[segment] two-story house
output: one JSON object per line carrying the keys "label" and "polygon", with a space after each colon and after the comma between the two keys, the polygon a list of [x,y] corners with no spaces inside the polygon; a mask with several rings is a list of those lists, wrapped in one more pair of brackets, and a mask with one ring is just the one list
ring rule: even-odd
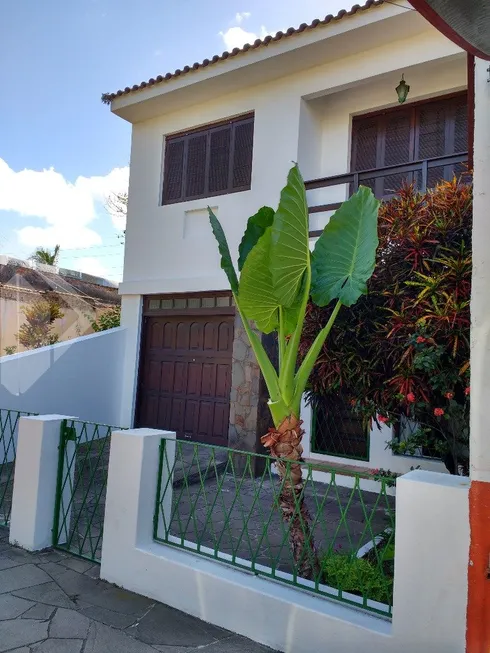
{"label": "two-story house", "polygon": [[[114,113],[132,124],[129,200],[122,299],[122,324],[128,328],[121,423],[176,430],[179,437],[255,451],[264,427],[263,395],[259,373],[234,308],[208,220],[207,205],[211,206],[225,228],[231,248],[236,252],[248,218],[263,204],[275,206],[292,160],[298,162],[308,189],[312,239],[322,229],[333,209],[360,183],[370,185],[379,198],[391,194],[405,178],[425,187],[460,171],[467,159],[468,144],[467,59],[465,53],[430,26],[407,2],[368,1],[365,5],[266,38],[103,97]],[[406,471],[413,462],[384,451],[390,430],[351,434],[354,455],[360,465]],[[344,460],[334,443],[323,437],[323,452],[312,446],[311,416],[306,408],[303,415],[307,429],[305,455],[322,460]],[[403,77],[410,90],[403,104],[395,90]],[[443,469],[440,463],[428,462],[429,468]]]}

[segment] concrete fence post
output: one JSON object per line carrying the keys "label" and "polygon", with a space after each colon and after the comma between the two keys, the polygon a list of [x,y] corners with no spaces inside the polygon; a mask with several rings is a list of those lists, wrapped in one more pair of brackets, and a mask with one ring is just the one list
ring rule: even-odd
{"label": "concrete fence post", "polygon": [[19,425],[9,539],[11,543],[31,551],[44,549],[52,545],[53,536],[52,532],[56,491],[61,425],[64,419],[74,419],[59,415],[21,417]]}
{"label": "concrete fence post", "polygon": [[411,653],[415,651],[437,653],[461,653],[465,648],[468,560],[469,542],[469,478],[434,472],[415,470],[397,479],[396,499],[395,564],[393,632],[397,653]]}
{"label": "concrete fence post", "polygon": [[168,482],[163,513],[158,515],[161,524],[168,528],[170,524],[170,513],[172,501],[172,480],[168,475],[173,473],[176,433],[151,429],[133,429],[112,432],[105,511],[101,566],[101,578],[116,583],[120,580],[121,566],[128,551],[137,546],[147,546],[153,542],[153,522],[158,481],[159,459],[159,450],[161,439],[166,439],[161,482],[164,488]]}

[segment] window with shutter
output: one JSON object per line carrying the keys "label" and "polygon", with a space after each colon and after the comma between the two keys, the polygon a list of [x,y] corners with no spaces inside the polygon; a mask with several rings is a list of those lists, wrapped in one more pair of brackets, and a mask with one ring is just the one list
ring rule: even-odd
{"label": "window with shutter", "polygon": [[168,201],[178,201],[182,198],[183,175],[184,153],[184,140],[180,139],[168,143],[166,148],[165,163],[164,195]]}
{"label": "window with shutter", "polygon": [[251,183],[252,163],[253,138],[254,126],[253,121],[250,121],[234,125],[234,148],[232,178],[232,189],[250,188]]}
{"label": "window with shutter", "polygon": [[230,127],[213,131],[210,136],[210,153],[209,176],[209,194],[226,191],[229,185],[228,181],[230,166],[230,150],[232,131]]}
{"label": "window with shutter", "polygon": [[254,115],[248,115],[221,123],[166,138],[164,165],[163,204],[203,198],[250,189],[252,168]]}
{"label": "window with shutter", "polygon": [[[467,120],[467,102],[466,93],[442,99],[421,103],[417,103],[412,106],[387,110],[374,115],[355,117],[353,122],[351,169],[353,172],[379,168],[466,152],[468,147]],[[414,181],[420,188],[422,181],[421,173],[392,174],[381,178],[361,182],[371,187],[378,197],[389,197],[406,181],[410,182]],[[462,173],[465,169],[461,163],[454,166],[440,166],[429,169],[427,183],[431,188],[439,181]]]}

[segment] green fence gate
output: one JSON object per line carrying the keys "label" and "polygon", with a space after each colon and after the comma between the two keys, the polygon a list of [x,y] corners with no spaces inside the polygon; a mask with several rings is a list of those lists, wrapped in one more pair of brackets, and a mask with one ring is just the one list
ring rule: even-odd
{"label": "green fence gate", "polygon": [[0,526],[6,526],[9,524],[12,505],[12,499],[18,431],[21,416],[28,416],[33,414],[31,413],[4,409],[0,409]]}
{"label": "green fence gate", "polygon": [[61,427],[55,508],[53,526],[53,546],[68,551],[77,556],[99,563],[101,558],[104,516],[111,433],[117,427],[75,420],[64,420]]}

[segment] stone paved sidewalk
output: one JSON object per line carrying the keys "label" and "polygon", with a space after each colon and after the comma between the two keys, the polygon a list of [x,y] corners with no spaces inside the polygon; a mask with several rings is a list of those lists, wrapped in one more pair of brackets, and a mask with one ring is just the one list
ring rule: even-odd
{"label": "stone paved sidewalk", "polygon": [[19,653],[156,653],[188,653],[199,650],[205,653],[272,653],[270,649],[159,603],[115,587],[99,579],[99,566],[54,550],[32,554],[8,545],[8,531],[0,526],[0,652]]}

